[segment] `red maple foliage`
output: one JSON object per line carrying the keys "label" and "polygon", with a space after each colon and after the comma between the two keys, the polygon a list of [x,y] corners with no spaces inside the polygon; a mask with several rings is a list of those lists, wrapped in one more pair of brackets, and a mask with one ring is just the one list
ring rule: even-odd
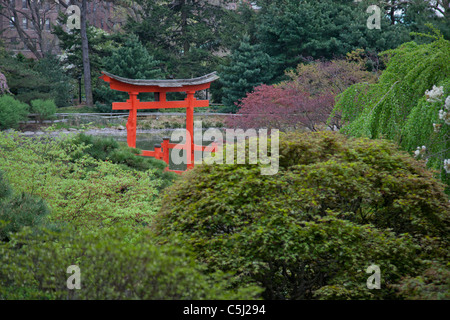
{"label": "red maple foliage", "polygon": [[[240,108],[237,114],[227,121],[227,126],[244,129],[253,128],[259,128],[278,129],[282,131],[295,130],[301,128],[313,131],[322,130],[326,124],[335,102],[335,97],[346,89],[350,85],[361,82],[375,82],[375,75],[363,70],[362,64],[341,60],[334,60],[329,62],[317,61],[310,64],[300,64],[296,70],[286,73],[290,80],[276,85],[260,85],[237,103]],[[340,127],[340,118],[338,113],[328,125],[332,130]]]}
{"label": "red maple foliage", "polygon": [[334,95],[330,92],[312,96],[308,92],[300,91],[292,84],[288,84],[281,86],[274,86],[262,85],[257,87],[239,102],[241,108],[236,116],[232,116],[228,124],[232,126],[244,129],[253,128],[259,128],[278,129],[282,131],[287,131],[292,129],[307,128],[312,131],[316,131],[318,123],[325,123],[332,108],[334,103]]}

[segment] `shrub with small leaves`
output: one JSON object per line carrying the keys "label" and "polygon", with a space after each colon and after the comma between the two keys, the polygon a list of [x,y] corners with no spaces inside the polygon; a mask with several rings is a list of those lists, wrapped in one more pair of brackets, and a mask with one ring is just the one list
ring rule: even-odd
{"label": "shrub with small leaves", "polygon": [[2,223],[0,226],[0,241],[9,241],[11,234],[19,231],[25,227],[29,227],[35,230],[41,226],[48,225],[48,216],[50,211],[46,203],[42,199],[23,193],[12,196],[12,190],[2,171],[0,169],[0,220]]}
{"label": "shrub with small leaves", "polygon": [[[256,299],[262,290],[254,285],[231,289],[228,283],[229,275],[219,272],[212,275],[206,274],[204,266],[196,262],[190,252],[174,246],[158,246],[153,243],[151,236],[148,232],[142,232],[137,235],[133,230],[125,228],[115,228],[110,230],[84,231],[63,230],[62,232],[53,232],[43,229],[38,235],[31,235],[28,229],[14,236],[12,241],[0,245],[0,299],[94,299],[98,300],[109,299],[162,299],[166,300],[195,299]],[[71,290],[67,288],[67,268],[72,265],[78,266],[80,273],[80,290]]]}
{"label": "shrub with small leaves", "polygon": [[[168,190],[155,224],[155,230],[161,242],[180,241],[192,247],[200,261],[207,263],[210,270],[237,271],[236,283],[249,283],[255,281],[265,289],[263,296],[268,299],[386,299],[397,297],[393,286],[406,276],[415,276],[422,271],[420,259],[441,255],[448,250],[449,216],[450,207],[442,185],[432,177],[432,173],[406,153],[399,151],[394,144],[383,140],[349,139],[333,131],[305,134],[293,133],[280,136],[280,171],[274,176],[261,175],[259,166],[249,164],[201,165],[188,172]],[[364,271],[371,264],[379,265],[382,271],[382,290],[368,290],[366,286],[367,275]]]}
{"label": "shrub with small leaves", "polygon": [[45,120],[50,118],[56,113],[57,109],[57,107],[53,100],[49,100],[35,99],[30,102],[31,106],[31,112],[37,114],[37,118],[42,124],[43,120]]}
{"label": "shrub with small leaves", "polygon": [[4,130],[12,128],[17,128],[20,121],[24,121],[27,117],[29,106],[25,103],[19,101],[8,95],[0,96],[0,130]]}
{"label": "shrub with small leaves", "polygon": [[0,241],[10,240],[11,234],[19,231],[26,226],[35,228],[45,224],[49,215],[50,211],[45,201],[39,198],[31,196],[28,194],[23,193],[16,196],[3,203],[0,209],[0,220],[6,222],[6,225],[0,227]]}
{"label": "shrub with small leaves", "polygon": [[399,284],[395,286],[401,294],[412,300],[450,300],[450,263],[447,255],[447,259],[443,261],[427,261],[426,264],[428,267],[422,274],[416,277],[407,277]]}
{"label": "shrub with small leaves", "polygon": [[51,220],[66,222],[86,228],[110,227],[116,224],[120,225],[133,226],[137,228],[148,225],[159,208],[159,199],[158,194],[162,185],[171,183],[156,176],[158,170],[154,168],[147,170],[135,170],[127,166],[113,163],[109,160],[96,160],[84,151],[91,145],[69,143],[71,138],[42,136],[35,138],[31,138],[13,133],[0,133],[0,169],[5,172],[12,187],[18,192],[25,192],[44,199],[52,210]]}
{"label": "shrub with small leaves", "polygon": [[11,187],[10,187],[9,183],[5,177],[3,172],[0,169],[0,202],[4,199],[9,197],[11,195],[12,191]]}

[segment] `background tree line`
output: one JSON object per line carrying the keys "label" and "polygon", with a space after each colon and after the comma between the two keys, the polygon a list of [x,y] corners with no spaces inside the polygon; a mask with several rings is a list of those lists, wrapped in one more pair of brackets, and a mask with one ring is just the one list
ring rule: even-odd
{"label": "background tree line", "polygon": [[[213,83],[211,90],[213,102],[225,104],[223,111],[236,112],[238,108],[236,103],[260,84],[273,84],[288,79],[286,71],[293,70],[301,63],[318,59],[333,60],[357,49],[364,50],[368,71],[376,71],[384,67],[377,54],[382,51],[395,48],[411,39],[410,32],[421,32],[425,30],[425,23],[431,23],[442,32],[447,40],[450,36],[448,0],[375,1],[384,10],[380,30],[369,30],[365,24],[369,14],[365,11],[374,1],[332,0],[314,1],[277,0],[273,1],[262,0],[254,1],[252,6],[248,1],[237,1],[237,10],[229,10],[227,6],[234,1],[163,0],[159,1],[140,0],[134,1],[125,0],[99,1],[103,3],[109,2],[118,11],[127,16],[126,24],[120,31],[108,33],[92,26],[86,18],[91,0],[71,1],[57,5],[52,1],[33,2],[28,0],[30,10],[26,12],[19,6],[12,6],[10,1],[2,0],[1,15],[18,18],[12,21],[19,35],[39,60],[50,58],[53,46],[44,35],[44,22],[50,8],[60,10],[60,18],[57,24],[51,26],[52,33],[57,36],[62,53],[59,57],[60,73],[70,77],[73,89],[64,91],[68,96],[75,96],[75,82],[82,77],[86,104],[92,106],[97,102],[98,109],[105,110],[115,96],[97,76],[102,69],[130,77],[190,78],[218,70],[222,79]],[[80,29],[67,30],[64,26],[67,22],[66,9],[71,3],[81,7]],[[38,32],[38,42],[33,44],[19,22],[19,16],[28,12],[33,30]],[[142,46],[145,50],[138,55],[146,58],[136,58],[132,50],[125,51],[120,55],[115,54],[121,47]],[[133,71],[143,67],[143,59],[152,72],[145,74]],[[10,74],[4,70],[7,61],[1,61],[1,69],[10,83]],[[120,71],[115,65],[123,65]],[[14,84],[9,86],[14,90]]]}

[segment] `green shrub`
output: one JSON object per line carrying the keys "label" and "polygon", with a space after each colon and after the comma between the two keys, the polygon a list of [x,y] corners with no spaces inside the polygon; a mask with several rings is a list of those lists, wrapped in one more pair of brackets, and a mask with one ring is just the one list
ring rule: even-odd
{"label": "green shrub", "polygon": [[11,234],[19,231],[24,227],[29,227],[35,230],[40,227],[46,225],[50,226],[47,219],[50,211],[47,205],[43,200],[25,193],[18,194],[12,197],[12,190],[2,171],[0,169],[0,220],[2,223],[0,226],[0,241],[9,241]]}
{"label": "green shrub", "polygon": [[12,187],[18,192],[25,192],[45,199],[52,211],[50,218],[52,222],[66,222],[86,229],[107,228],[117,225],[132,227],[139,229],[149,225],[160,206],[159,191],[163,186],[172,183],[162,171],[154,168],[150,170],[135,170],[124,164],[116,164],[108,160],[98,160],[83,151],[91,145],[70,143],[70,138],[64,137],[52,137],[44,136],[36,138],[31,138],[12,133],[0,133],[0,170],[4,170]]}
{"label": "green shrub", "polygon": [[38,117],[39,122],[43,123],[43,120],[48,119],[56,113],[57,109],[57,107],[53,100],[49,100],[35,99],[30,102],[31,106],[31,112],[37,114],[37,119]]}
{"label": "green shrub", "polygon": [[419,300],[450,300],[450,264],[447,257],[447,261],[427,261],[428,268],[420,275],[416,277],[407,277],[399,284],[395,286],[401,294],[405,295],[408,299]]}
{"label": "green shrub", "polygon": [[0,169],[0,203],[2,200],[3,199],[7,198],[11,195],[12,191],[12,190],[7,180],[4,176],[4,174]]}
{"label": "green shrub", "polygon": [[[133,230],[120,228],[107,231],[83,232],[66,231],[59,233],[44,231],[35,236],[23,232],[14,236],[14,240],[7,244],[0,245],[0,299],[157,299],[255,299],[261,291],[257,286],[250,286],[246,288],[230,289],[227,283],[229,276],[219,272],[214,275],[206,275],[204,266],[195,262],[191,254],[184,250],[173,246],[155,246],[147,233],[143,232],[136,236]],[[66,271],[70,265],[78,265],[80,272],[80,289],[69,290],[66,285],[70,275]]]}
{"label": "green shrub", "polygon": [[[238,271],[237,284],[256,282],[265,289],[263,296],[268,299],[355,299],[396,298],[394,285],[406,276],[415,276],[422,271],[420,259],[441,255],[448,251],[449,203],[442,186],[421,164],[386,141],[363,139],[347,139],[340,134],[329,132],[304,134],[295,133],[280,136],[280,171],[274,176],[261,175],[259,166],[253,165],[201,165],[186,173],[167,192],[155,223],[155,230],[161,242],[180,241],[193,248],[199,260],[208,263],[210,270]],[[367,290],[365,280],[370,276],[364,272],[372,263],[380,266],[382,274],[382,290]]]}
{"label": "green shrub", "polygon": [[79,159],[86,153],[95,159],[104,161],[108,160],[115,164],[119,164],[132,169],[142,171],[153,170],[156,177],[162,180],[162,184],[158,187],[162,189],[172,184],[174,180],[179,176],[174,173],[162,171],[168,166],[165,162],[152,158],[139,156],[140,150],[126,146],[119,145],[117,141],[112,138],[106,138],[90,136],[81,133],[68,142],[69,144],[82,145],[86,145],[82,152],[78,153],[73,153],[73,159]]}
{"label": "green shrub", "polygon": [[[103,104],[97,101],[96,100],[94,107],[95,111],[99,113],[115,113],[122,112],[119,110],[112,110],[112,107],[109,105]],[[100,90],[96,90],[97,95],[96,98],[97,99],[102,99],[98,97],[99,93]],[[106,88],[102,90],[105,91],[108,89]],[[121,102],[119,101],[114,101],[117,102]],[[123,100],[127,99],[125,98],[126,99],[121,99]]]}
{"label": "green shrub", "polygon": [[33,229],[45,224],[47,221],[48,216],[50,212],[48,207],[43,200],[32,196],[24,193],[14,197],[3,203],[0,209],[0,220],[6,222],[6,225],[0,227],[0,241],[10,240],[11,233],[16,233],[26,226],[33,228]]}
{"label": "green shrub", "polygon": [[17,128],[20,121],[23,121],[27,119],[28,109],[28,105],[17,100],[12,97],[7,95],[2,95],[4,96],[0,96],[0,130],[3,130],[11,128]]}
{"label": "green shrub", "polygon": [[87,146],[87,148],[83,149],[83,153],[78,154],[74,153],[72,158],[76,159],[81,158],[83,154],[87,154],[95,159],[104,161],[112,151],[118,149],[119,145],[117,141],[112,138],[102,138],[96,137],[89,135],[85,135],[84,133],[80,133],[72,139],[67,142],[69,144],[81,145],[83,144]]}

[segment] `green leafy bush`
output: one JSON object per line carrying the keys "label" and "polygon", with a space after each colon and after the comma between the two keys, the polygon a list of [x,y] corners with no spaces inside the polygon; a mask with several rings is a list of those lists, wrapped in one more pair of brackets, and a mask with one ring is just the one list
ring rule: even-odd
{"label": "green leafy bush", "polygon": [[0,169],[0,202],[4,199],[9,197],[11,195],[12,191],[11,187],[10,187],[9,183],[5,177],[4,178],[4,174]]}
{"label": "green leafy bush", "polygon": [[[280,136],[280,171],[275,176],[264,176],[257,165],[201,165],[186,173],[168,190],[155,223],[155,230],[161,242],[169,242],[174,239],[192,247],[200,261],[206,262],[211,270],[237,271],[236,284],[249,283],[255,281],[265,289],[263,296],[268,299],[353,299],[398,298],[392,285],[398,283],[405,276],[415,276],[422,271],[420,259],[442,255],[448,251],[449,204],[443,188],[421,164],[386,141],[363,139],[347,139],[340,134],[329,132],[304,134],[294,133]],[[366,286],[368,275],[364,272],[372,263],[380,266],[382,273],[382,290],[368,290]]]}
{"label": "green leafy bush", "polygon": [[3,221],[0,225],[0,241],[9,241],[11,234],[19,231],[25,227],[29,227],[34,230],[45,225],[52,227],[54,227],[48,224],[48,216],[50,211],[44,200],[24,193],[12,196],[12,190],[2,171],[0,169],[0,221]]}
{"label": "green leafy bush", "polygon": [[399,284],[394,287],[399,289],[400,293],[404,295],[409,299],[418,300],[450,300],[450,264],[448,258],[444,261],[427,261],[428,268],[420,275],[416,277],[407,277]]}
{"label": "green leafy bush", "polygon": [[[0,299],[157,299],[255,299],[262,290],[255,286],[230,289],[227,281],[229,276],[220,272],[213,275],[207,275],[203,266],[195,262],[191,254],[184,250],[173,246],[157,246],[153,244],[149,234],[143,232],[137,237],[132,229],[116,228],[108,231],[82,232],[67,231],[57,233],[44,230],[35,237],[25,231],[15,235],[13,241],[7,244],[0,244]],[[67,288],[67,280],[71,274],[67,274],[67,268],[72,265],[78,266],[80,271],[80,289],[71,290]]]}
{"label": "green leafy bush", "polygon": [[3,203],[0,209],[0,220],[6,222],[6,225],[0,227],[0,241],[10,240],[11,233],[16,233],[26,226],[33,228],[36,228],[45,224],[46,224],[48,216],[50,212],[48,207],[45,202],[41,199],[33,197],[25,193],[19,195],[14,197]]}
{"label": "green leafy bush", "polygon": [[[118,225],[140,228],[150,224],[160,205],[158,194],[162,184],[167,183],[155,175],[158,169],[153,169],[144,171],[134,170],[124,165],[115,164],[108,160],[97,160],[82,151],[90,146],[79,144],[70,143],[68,138],[42,137],[33,139],[15,134],[0,133],[0,169],[5,172],[12,186],[18,193],[23,192],[43,198],[52,210],[51,221],[66,222],[88,229],[102,227],[107,228]],[[82,155],[75,159],[74,154]]]}
{"label": "green leafy bush", "polygon": [[0,130],[3,130],[11,128],[17,128],[20,121],[23,121],[27,119],[28,110],[29,106],[26,104],[14,99],[13,97],[6,95],[2,95],[4,96],[0,96]]}
{"label": "green leafy bush", "polygon": [[49,100],[35,99],[30,102],[31,106],[31,112],[37,114],[38,119],[42,124],[43,120],[48,119],[56,113],[57,109],[57,107],[53,100]]}
{"label": "green leafy bush", "polygon": [[83,148],[81,152],[72,154],[73,159],[78,159],[87,154],[95,159],[103,161],[107,160],[131,169],[142,171],[153,170],[156,177],[162,180],[162,184],[158,187],[162,189],[172,184],[174,180],[179,176],[174,173],[162,171],[168,166],[165,162],[152,158],[139,156],[140,151],[137,149],[122,145],[112,138],[108,138],[96,137],[80,133],[72,139],[67,142],[68,144],[81,145],[87,146],[87,148]]}

